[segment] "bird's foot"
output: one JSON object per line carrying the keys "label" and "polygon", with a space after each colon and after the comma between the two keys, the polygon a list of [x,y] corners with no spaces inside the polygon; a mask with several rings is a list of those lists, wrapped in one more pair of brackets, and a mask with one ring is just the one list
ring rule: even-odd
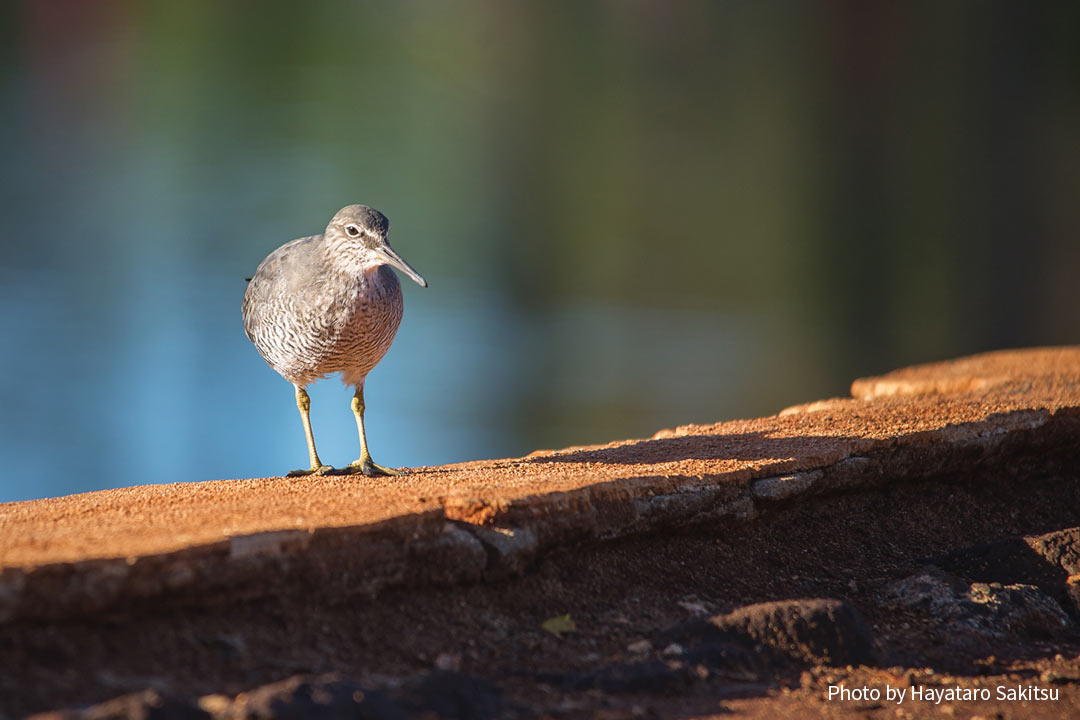
{"label": "bird's foot", "polygon": [[404,475],[405,471],[397,469],[385,467],[377,464],[372,461],[370,457],[362,457],[337,471],[339,474],[362,474],[369,477],[376,476],[397,476]]}
{"label": "bird's foot", "polygon": [[333,472],[334,468],[328,465],[318,465],[307,469],[298,469],[287,473],[286,477],[297,477],[313,475],[321,476],[329,474]]}

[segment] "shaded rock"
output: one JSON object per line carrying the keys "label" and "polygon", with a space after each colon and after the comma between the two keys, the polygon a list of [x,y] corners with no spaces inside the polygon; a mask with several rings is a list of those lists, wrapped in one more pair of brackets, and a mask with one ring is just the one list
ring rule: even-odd
{"label": "shaded rock", "polygon": [[815,664],[844,665],[872,664],[876,658],[872,633],[854,608],[840,599],[807,599],[762,603],[746,606],[725,615],[683,623],[662,634],[656,647],[665,647],[664,655],[678,655],[679,660],[666,662],[652,661],[607,670],[604,676],[591,678],[583,687],[616,687],[618,678],[632,678],[634,682],[667,690],[677,688],[712,673],[724,678],[771,683],[780,678],[796,676],[807,667]]}
{"label": "shaded rock", "polygon": [[752,493],[755,498],[774,501],[786,499],[803,493],[810,489],[824,474],[820,469],[812,471],[772,477],[764,478],[755,481],[752,486]]}
{"label": "shaded rock", "polygon": [[809,664],[852,665],[873,663],[875,659],[873,635],[854,607],[842,600],[834,599],[808,599],[770,602],[745,606],[725,615],[713,617],[707,622],[716,630],[770,649],[799,662]]}
{"label": "shaded rock", "polygon": [[527,528],[503,527],[498,526],[486,527],[479,525],[467,525],[467,529],[482,545],[487,555],[486,577],[494,578],[509,574],[521,574],[538,551],[538,541],[534,533]]}
{"label": "shaded rock", "polygon": [[956,631],[978,634],[990,638],[1035,639],[1050,638],[1070,628],[1071,621],[1056,601],[1034,585],[1016,583],[1005,585],[997,582],[968,584],[965,580],[936,568],[929,568],[922,572],[895,582],[887,588],[887,597],[898,606],[926,611],[933,619],[950,623]]}
{"label": "shaded rock", "polygon": [[886,588],[887,599],[895,604],[903,607],[928,610],[933,617],[953,617],[956,613],[956,607],[960,598],[965,598],[970,585],[962,579],[950,573],[946,573],[935,567],[930,567],[924,571],[904,578],[893,583]]}
{"label": "shaded rock", "polygon": [[1075,575],[1068,578],[1066,584],[1066,596],[1070,606],[1074,612],[1080,614],[1080,575]]}
{"label": "shaded rock", "polygon": [[1080,574],[1080,527],[1075,527],[1025,539],[1028,545],[1042,556],[1049,563],[1060,568],[1064,572],[1071,576]]}
{"label": "shaded rock", "polygon": [[1015,537],[965,548],[927,560],[931,564],[944,569],[974,583],[989,583],[1034,585],[1056,600],[1066,609],[1080,617],[1080,598],[1073,578],[1080,575],[1080,528],[1069,528],[1037,536]]}
{"label": "shaded rock", "polygon": [[973,583],[968,594],[971,601],[986,608],[995,627],[1013,635],[1041,639],[1051,639],[1070,627],[1071,622],[1058,603],[1035,586],[1019,584],[1003,585],[999,583]]}
{"label": "shaded rock", "polygon": [[1027,538],[1013,537],[994,542],[970,546],[939,556],[927,558],[927,564],[940,568],[970,582],[1035,585],[1047,590],[1062,585],[1067,573],[1055,564],[1050,562],[1031,545]]}

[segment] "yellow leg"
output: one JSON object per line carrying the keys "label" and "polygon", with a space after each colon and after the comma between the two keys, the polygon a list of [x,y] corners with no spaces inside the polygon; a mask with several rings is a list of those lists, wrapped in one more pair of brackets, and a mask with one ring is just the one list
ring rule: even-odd
{"label": "yellow leg", "polygon": [[303,424],[309,452],[310,468],[306,470],[295,470],[288,473],[289,477],[309,475],[322,475],[334,469],[330,466],[324,465],[320,460],[317,453],[310,421],[310,397],[303,387],[295,385],[295,391],[297,406],[300,412]]}
{"label": "yellow leg", "polygon": [[364,424],[364,414],[365,408],[363,390],[363,384],[357,386],[351,405],[357,424],[361,450],[360,458],[342,470],[351,473],[362,473],[367,476],[384,475],[391,476],[402,475],[402,471],[381,466],[373,462],[368,449]]}

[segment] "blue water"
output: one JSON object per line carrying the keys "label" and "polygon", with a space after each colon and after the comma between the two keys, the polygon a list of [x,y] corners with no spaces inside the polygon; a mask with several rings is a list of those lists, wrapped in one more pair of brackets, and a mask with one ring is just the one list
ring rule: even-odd
{"label": "blue water", "polygon": [[[649,434],[662,427],[774,412],[787,405],[845,392],[853,376],[1003,346],[1076,342],[1080,332],[1077,301],[1080,102],[1068,17],[1031,18],[1003,2],[980,14],[983,33],[963,34],[968,19],[945,9],[894,9],[899,18],[840,4],[823,15],[780,3],[636,4],[602,9],[568,5],[311,4],[295,8],[270,4],[25,2],[0,8],[3,220],[0,238],[0,501],[18,500],[136,484],[274,475],[307,464],[292,388],[266,366],[244,336],[238,312],[246,278],[269,251],[295,237],[319,232],[337,209],[354,201],[372,205],[391,218],[394,247],[432,283],[427,291],[405,281],[405,319],[393,348],[367,381],[368,431],[374,458],[388,465],[435,464]],[[340,466],[358,453],[348,389],[332,378],[312,386],[312,419],[322,458]]]}

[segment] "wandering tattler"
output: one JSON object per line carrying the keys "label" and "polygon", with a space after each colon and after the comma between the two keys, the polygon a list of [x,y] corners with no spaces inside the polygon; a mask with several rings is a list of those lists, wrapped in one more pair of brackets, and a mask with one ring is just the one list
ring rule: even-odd
{"label": "wandering tattler", "polygon": [[310,398],[305,388],[310,382],[339,371],[345,384],[356,387],[351,406],[358,426],[361,456],[341,472],[396,476],[400,471],[374,464],[368,450],[364,426],[364,384],[366,376],[388,351],[403,316],[402,288],[392,268],[399,269],[424,288],[428,283],[389,246],[389,220],[377,210],[361,205],[349,205],[334,215],[323,234],[296,239],[278,248],[263,260],[248,285],[241,307],[246,334],[265,361],[295,387],[296,402],[302,418],[310,459],[310,469],[290,472],[290,476],[328,473],[334,470],[318,458],[310,422]]}

